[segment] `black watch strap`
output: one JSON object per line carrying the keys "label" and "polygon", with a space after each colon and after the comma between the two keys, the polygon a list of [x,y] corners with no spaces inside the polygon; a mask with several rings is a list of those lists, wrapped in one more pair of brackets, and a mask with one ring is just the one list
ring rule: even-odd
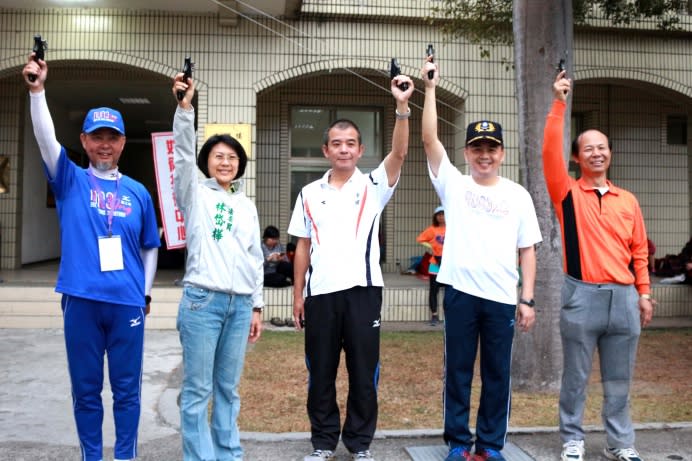
{"label": "black watch strap", "polygon": [[524,304],[532,308],[535,306],[535,301],[533,298],[529,300],[526,300],[522,298],[520,298],[519,301],[520,304]]}
{"label": "black watch strap", "polygon": [[145,306],[146,306],[150,304],[152,299],[150,295],[145,295]]}

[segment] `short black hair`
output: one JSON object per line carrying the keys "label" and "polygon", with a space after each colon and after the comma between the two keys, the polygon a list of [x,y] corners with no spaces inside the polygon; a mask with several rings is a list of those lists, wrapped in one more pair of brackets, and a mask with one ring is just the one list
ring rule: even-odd
{"label": "short black hair", "polygon": [[324,131],[323,136],[323,145],[327,145],[329,141],[329,133],[332,128],[337,128],[343,130],[353,127],[357,131],[358,137],[358,143],[362,145],[362,135],[360,130],[356,123],[351,120],[347,119],[338,119],[330,124],[328,128]]}
{"label": "short black hair", "polygon": [[248,160],[246,152],[240,142],[228,134],[219,134],[209,137],[200,150],[197,160],[198,167],[208,179],[210,176],[208,168],[208,159],[210,152],[214,146],[220,143],[226,144],[233,149],[239,158],[238,170],[234,180],[242,177],[244,173]]}
{"label": "short black hair", "polygon": [[272,225],[268,225],[265,229],[263,233],[263,239],[272,238],[277,240],[280,236],[280,232],[278,228]]}
{"label": "short black hair", "polygon": [[590,131],[596,131],[603,134],[608,140],[608,146],[610,151],[612,152],[612,142],[609,136],[599,130],[595,128],[591,128],[581,131],[573,140],[571,146],[571,155],[578,158],[579,148],[579,142],[581,137],[585,132]]}

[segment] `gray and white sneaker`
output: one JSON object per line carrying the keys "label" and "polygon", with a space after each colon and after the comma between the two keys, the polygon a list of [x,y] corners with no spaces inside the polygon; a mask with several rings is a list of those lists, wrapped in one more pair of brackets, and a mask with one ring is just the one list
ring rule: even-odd
{"label": "gray and white sneaker", "polygon": [[571,440],[563,444],[563,449],[561,455],[561,461],[583,461],[585,452],[583,440]]}
{"label": "gray and white sneaker", "polygon": [[374,461],[374,459],[371,454],[369,450],[364,450],[366,451],[361,451],[352,454],[352,461]]}
{"label": "gray and white sneaker", "polygon": [[618,461],[642,461],[640,456],[636,449],[632,447],[624,448],[609,448],[604,448],[604,453],[605,457],[611,460]]}
{"label": "gray and white sneaker", "polygon": [[311,455],[304,457],[304,461],[321,461],[330,460],[334,459],[332,450],[318,450],[313,451]]}

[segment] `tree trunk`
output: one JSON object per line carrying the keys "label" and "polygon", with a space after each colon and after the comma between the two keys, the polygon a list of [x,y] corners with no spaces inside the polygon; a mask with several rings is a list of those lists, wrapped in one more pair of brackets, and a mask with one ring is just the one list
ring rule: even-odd
{"label": "tree trunk", "polygon": [[[561,234],[546,188],[542,165],[542,143],[545,118],[552,102],[552,84],[556,75],[556,67],[560,59],[565,59],[568,77],[571,73],[573,29],[572,0],[513,0],[513,26],[515,53],[515,68],[519,122],[520,172],[523,183],[533,198],[543,239],[537,248],[537,268],[535,294],[536,306],[536,323],[530,333],[523,333],[517,330],[512,361],[512,383],[523,390],[549,390],[559,388],[562,365],[562,349],[559,331],[560,293],[563,278]],[[568,133],[565,137],[565,154],[568,154],[569,137]],[[567,114],[565,126],[568,131],[570,118]]]}

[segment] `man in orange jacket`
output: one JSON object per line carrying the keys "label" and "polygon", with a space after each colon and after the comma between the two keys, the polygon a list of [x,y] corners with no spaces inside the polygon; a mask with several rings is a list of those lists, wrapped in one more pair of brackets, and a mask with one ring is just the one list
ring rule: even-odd
{"label": "man in orange jacket", "polygon": [[594,351],[598,346],[604,395],[603,421],[607,436],[607,444],[603,452],[607,458],[618,461],[642,461],[634,447],[634,432],[629,412],[629,393],[640,332],[651,320],[653,311],[649,282],[647,236],[640,207],[633,194],[616,186],[606,178],[612,155],[608,137],[599,130],[589,129],[578,135],[572,145],[571,159],[580,166],[581,176],[577,181],[568,175],[563,156],[563,124],[567,98],[572,84],[561,71],[553,84],[554,101],[546,122],[543,147],[543,165],[548,190],[562,229],[565,280],[562,290],[562,304],[560,327],[563,349],[563,372],[559,404],[560,434],[563,442],[562,461],[584,461],[584,432],[582,424],[588,379],[590,374]]}

